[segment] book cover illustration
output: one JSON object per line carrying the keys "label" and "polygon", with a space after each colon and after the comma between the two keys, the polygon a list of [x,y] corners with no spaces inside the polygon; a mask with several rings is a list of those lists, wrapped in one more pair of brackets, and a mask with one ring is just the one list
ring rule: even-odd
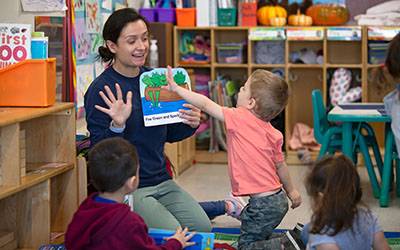
{"label": "book cover illustration", "polygon": [[18,24],[0,23],[0,68],[3,68],[9,65],[31,58],[31,25],[27,24]]}
{"label": "book cover illustration", "polygon": [[[187,109],[182,105],[187,102],[174,92],[172,92],[164,87],[168,85],[166,77],[166,68],[157,68],[143,73],[140,77],[140,91],[144,122],[145,127],[174,123],[182,122],[182,120],[179,116],[179,109]],[[182,68],[174,68],[172,70],[174,79],[177,84],[190,90],[190,79],[188,73]]]}
{"label": "book cover illustration", "polygon": [[[196,232],[196,234],[191,238],[190,242],[195,242],[195,245],[186,247],[185,250],[210,250],[214,249],[214,240],[215,236],[214,233],[210,233]],[[158,229],[150,228],[149,231],[149,235],[153,238],[157,245],[160,245],[165,243],[166,242],[165,238],[171,236],[175,234],[175,231],[170,230]]]}

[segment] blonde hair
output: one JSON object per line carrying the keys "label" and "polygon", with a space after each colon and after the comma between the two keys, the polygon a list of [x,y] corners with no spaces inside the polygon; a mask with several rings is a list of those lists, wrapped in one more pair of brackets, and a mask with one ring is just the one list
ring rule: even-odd
{"label": "blonde hair", "polygon": [[266,121],[270,121],[280,113],[284,109],[288,102],[289,92],[288,86],[285,80],[273,73],[266,70],[258,69],[251,74],[250,79],[250,89],[252,98],[254,98],[256,102],[256,107],[255,105],[254,111],[262,120]]}

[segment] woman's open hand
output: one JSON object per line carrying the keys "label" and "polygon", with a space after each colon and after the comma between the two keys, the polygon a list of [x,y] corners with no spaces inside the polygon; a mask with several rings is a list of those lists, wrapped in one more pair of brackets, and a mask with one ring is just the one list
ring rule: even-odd
{"label": "woman's open hand", "polygon": [[184,103],[183,106],[190,109],[191,110],[181,109],[179,110],[180,114],[180,116],[183,120],[183,123],[188,125],[192,127],[192,128],[196,128],[198,127],[200,123],[201,113],[200,109],[193,105],[188,103]]}
{"label": "woman's open hand", "polygon": [[126,98],[126,103],[124,102],[120,86],[116,82],[115,86],[117,94],[117,99],[114,95],[111,90],[107,85],[104,87],[106,94],[101,90],[99,93],[101,97],[108,107],[108,109],[104,107],[98,105],[94,105],[96,109],[109,115],[113,121],[113,125],[117,127],[124,127],[126,122],[130,115],[132,110],[132,92],[128,91]]}

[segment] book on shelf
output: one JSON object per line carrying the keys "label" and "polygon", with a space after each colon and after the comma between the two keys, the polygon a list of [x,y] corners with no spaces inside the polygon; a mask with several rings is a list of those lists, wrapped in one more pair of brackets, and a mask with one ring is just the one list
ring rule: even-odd
{"label": "book on shelf", "polygon": [[[210,97],[213,101],[222,106],[228,107],[232,107],[236,105],[236,89],[233,81],[227,80],[216,80],[209,82],[209,87]],[[224,122],[222,122],[212,117],[211,116],[210,125],[210,137],[209,152],[217,152],[221,150],[227,151],[226,138],[226,130]]]}
{"label": "book on shelf", "polygon": [[18,24],[4,23],[0,23],[0,68],[3,68],[15,63],[31,58],[31,24]]}

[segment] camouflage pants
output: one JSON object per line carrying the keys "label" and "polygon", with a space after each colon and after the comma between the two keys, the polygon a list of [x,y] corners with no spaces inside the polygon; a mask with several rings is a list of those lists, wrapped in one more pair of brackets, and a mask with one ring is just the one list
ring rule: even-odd
{"label": "camouflage pants", "polygon": [[250,198],[248,205],[246,206],[241,215],[241,234],[239,238],[239,250],[266,250],[270,249],[272,250],[281,249],[281,240],[279,236],[272,235],[273,231],[280,223],[288,210],[288,202],[286,193],[282,191],[269,196],[253,198]]}

